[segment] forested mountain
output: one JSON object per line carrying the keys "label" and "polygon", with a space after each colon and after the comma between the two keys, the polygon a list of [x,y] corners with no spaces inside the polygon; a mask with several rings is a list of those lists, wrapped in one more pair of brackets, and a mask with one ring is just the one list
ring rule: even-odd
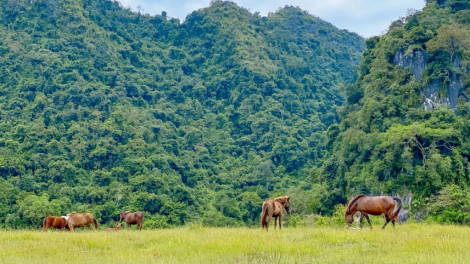
{"label": "forested mountain", "polygon": [[[311,167],[319,166],[326,150],[326,129],[338,121],[337,110],[344,100],[339,91],[343,83],[353,82],[366,43],[359,35],[337,28],[297,8],[286,6],[264,18],[230,2],[213,1],[210,7],[192,12],[184,22],[168,17],[166,13],[154,16],[132,12],[111,0],[2,0],[0,7],[0,227],[38,227],[42,218],[49,214],[58,215],[74,211],[94,213],[102,224],[111,224],[123,209],[145,211],[146,227],[164,227],[196,222],[206,225],[249,225],[255,222],[263,199],[280,194],[292,194],[297,204],[297,212],[309,213],[323,208],[319,201],[327,195],[324,185],[312,185]],[[345,108],[355,107],[355,102]]]}
{"label": "forested mountain", "polygon": [[454,0],[428,0],[423,11],[410,12],[407,16],[393,22],[384,36],[368,39],[357,81],[346,89],[347,103],[338,110],[342,120],[340,124],[333,124],[328,130],[328,147],[331,153],[321,168],[314,173],[317,182],[325,182],[335,203],[343,202],[357,193],[374,194],[397,194],[403,196],[413,195],[412,211],[421,218],[428,213],[430,217],[443,222],[470,223],[469,169],[470,149],[470,105],[469,101],[470,85],[470,5],[468,1]]}

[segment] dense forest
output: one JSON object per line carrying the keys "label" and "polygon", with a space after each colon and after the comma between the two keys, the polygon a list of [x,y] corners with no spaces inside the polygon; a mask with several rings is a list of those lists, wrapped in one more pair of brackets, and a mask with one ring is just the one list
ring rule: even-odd
{"label": "dense forest", "polygon": [[[121,210],[145,211],[145,228],[157,228],[199,223],[209,226],[257,225],[262,200],[280,195],[291,195],[294,214],[329,213],[335,204],[346,198],[348,187],[339,179],[335,186],[318,180],[329,171],[329,178],[350,180],[344,173],[332,174],[341,168],[333,165],[322,170],[323,159],[335,164],[335,157],[344,157],[342,138],[351,129],[359,130],[368,144],[359,146],[376,155],[392,155],[382,152],[376,153],[371,148],[369,133],[386,133],[388,128],[403,129],[414,124],[413,119],[442,120],[436,125],[452,124],[454,129],[428,128],[446,133],[445,142],[437,141],[435,145],[425,145],[430,160],[425,169],[414,146],[409,147],[409,170],[423,178],[430,167],[440,170],[432,153],[439,154],[440,162],[452,165],[451,172],[460,168],[462,183],[467,181],[463,131],[457,136],[457,127],[468,114],[463,108],[457,116],[448,111],[423,112],[413,98],[395,97],[409,102],[409,108],[380,117],[384,124],[379,130],[373,121],[357,120],[368,98],[382,96],[382,90],[372,93],[378,80],[370,61],[382,59],[379,47],[384,40],[371,39],[359,73],[357,72],[366,43],[361,36],[336,27],[296,7],[286,6],[265,17],[227,1],[213,1],[209,7],[192,12],[183,22],[170,17],[165,13],[153,16],[132,11],[111,0],[1,0],[0,6],[0,228],[37,228],[46,215],[61,215],[73,211],[93,213],[103,225],[112,225]],[[459,10],[435,6],[428,9],[447,19],[445,23],[437,17],[423,26],[421,20],[426,14],[416,14],[390,30],[390,39],[403,38],[402,46],[422,43],[422,49],[436,33],[440,24],[467,23]],[[400,79],[393,89],[395,93],[419,85],[408,82],[409,70],[395,67],[385,59],[387,85],[392,82],[395,72]],[[448,51],[435,48],[440,60],[433,62],[436,69],[445,70]],[[387,125],[407,111],[412,113],[402,126]],[[361,156],[346,161],[350,171],[360,171],[357,164]],[[419,29],[425,35],[408,40],[409,31]],[[380,184],[394,190],[403,183],[393,180],[391,184]],[[372,163],[376,156],[357,151]],[[452,58],[467,58],[458,50]],[[347,148],[353,156],[355,150],[351,146]],[[429,190],[436,193],[441,185]]]}
{"label": "dense forest", "polygon": [[327,131],[327,157],[322,165],[312,169],[312,174],[318,183],[327,187],[335,203],[340,203],[358,193],[373,194],[388,194],[412,197],[411,212],[418,219],[428,218],[434,221],[470,224],[470,173],[469,169],[470,149],[470,63],[470,3],[465,0],[428,0],[423,11],[410,11],[407,16],[392,22],[386,35],[368,39],[356,82],[345,89],[346,103],[337,110],[342,122],[330,126]]}

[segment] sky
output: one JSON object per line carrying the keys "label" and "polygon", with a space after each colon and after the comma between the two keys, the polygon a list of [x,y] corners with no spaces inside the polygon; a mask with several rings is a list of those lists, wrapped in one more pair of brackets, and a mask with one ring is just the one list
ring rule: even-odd
{"label": "sky", "polygon": [[[379,35],[385,33],[391,22],[405,16],[409,9],[422,10],[425,4],[425,0],[230,0],[240,6],[247,8],[253,13],[260,12],[260,15],[265,16],[270,12],[274,12],[279,8],[288,5],[297,6],[311,14],[331,23],[336,27],[354,32],[366,38]],[[166,11],[168,16],[174,18],[179,18],[182,22],[187,15],[193,11],[210,6],[210,0],[117,0],[125,7],[129,7],[135,12],[140,5],[142,13],[152,15],[161,14],[162,11]]]}

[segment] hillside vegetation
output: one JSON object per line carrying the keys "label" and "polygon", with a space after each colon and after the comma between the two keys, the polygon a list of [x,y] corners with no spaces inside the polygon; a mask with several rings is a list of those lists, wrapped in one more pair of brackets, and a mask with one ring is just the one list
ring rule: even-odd
{"label": "hillside vegetation", "polygon": [[110,225],[124,209],[145,211],[147,227],[165,227],[197,222],[213,226],[258,224],[259,210],[263,199],[281,194],[292,194],[299,214],[333,209],[325,185],[313,184],[310,169],[319,165],[326,152],[326,128],[338,122],[337,110],[344,100],[339,91],[343,83],[353,82],[366,43],[359,35],[337,28],[297,8],[286,6],[264,18],[230,2],[214,1],[210,7],[194,11],[182,22],[163,14],[153,16],[132,12],[111,0],[0,0],[0,171],[0,227],[38,227],[47,214],[59,215],[73,211],[93,213],[102,224]]}
{"label": "hillside vegetation", "polygon": [[321,167],[312,171],[317,181],[327,185],[337,204],[358,193],[412,196],[411,210],[418,218],[429,217],[438,221],[470,224],[469,168],[470,150],[470,104],[468,95],[470,91],[470,6],[468,1],[452,0],[428,0],[423,11],[412,11],[405,17],[393,22],[385,35],[368,39],[357,81],[346,89],[347,97],[345,105],[339,109],[341,123],[330,126],[328,130],[328,144],[329,156]]}

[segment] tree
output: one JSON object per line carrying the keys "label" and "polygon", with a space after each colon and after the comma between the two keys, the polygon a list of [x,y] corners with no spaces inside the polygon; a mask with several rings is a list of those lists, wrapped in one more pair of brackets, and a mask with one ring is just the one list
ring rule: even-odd
{"label": "tree", "polygon": [[437,51],[442,48],[450,54],[450,60],[452,63],[455,53],[466,54],[469,52],[470,46],[470,31],[466,25],[456,24],[444,25],[439,28],[437,32],[437,36],[426,43],[427,50],[431,52]]}
{"label": "tree", "polygon": [[31,195],[27,196],[24,200],[19,203],[19,208],[18,210],[24,221],[30,225],[37,227],[41,225],[43,219],[49,215],[60,215],[61,211],[61,202],[56,199],[49,201],[49,196],[47,193],[43,193],[41,196]]}

